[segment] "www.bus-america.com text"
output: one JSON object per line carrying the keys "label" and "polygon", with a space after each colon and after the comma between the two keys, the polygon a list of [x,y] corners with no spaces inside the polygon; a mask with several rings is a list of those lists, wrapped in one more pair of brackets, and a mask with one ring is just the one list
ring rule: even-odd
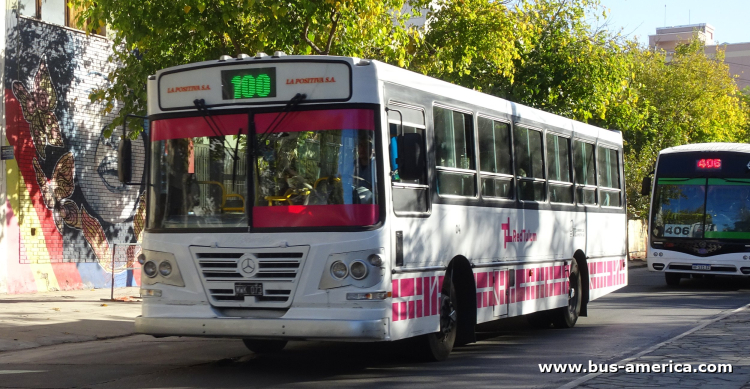
{"label": "www.bus-america.com text", "polygon": [[540,373],[616,373],[622,371],[629,373],[707,373],[711,374],[726,373],[732,373],[733,369],[731,364],[704,364],[692,365],[688,363],[674,363],[671,359],[668,363],[631,363],[619,365],[617,364],[596,364],[591,361],[588,362],[588,367],[583,364],[539,364]]}

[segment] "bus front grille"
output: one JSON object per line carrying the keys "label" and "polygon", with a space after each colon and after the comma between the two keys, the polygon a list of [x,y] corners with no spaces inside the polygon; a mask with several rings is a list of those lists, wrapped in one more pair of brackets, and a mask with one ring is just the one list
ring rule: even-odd
{"label": "bus front grille", "polygon": [[[284,308],[290,305],[309,247],[305,246],[282,248],[220,248],[191,246],[190,250],[196,263],[205,289],[212,305],[219,307],[270,308]],[[262,295],[254,295],[237,294],[236,286],[256,285],[262,284]]]}

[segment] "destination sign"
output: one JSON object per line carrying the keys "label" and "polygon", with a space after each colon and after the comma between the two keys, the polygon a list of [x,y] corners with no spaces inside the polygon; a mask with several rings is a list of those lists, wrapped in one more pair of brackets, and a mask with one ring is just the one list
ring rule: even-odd
{"label": "destination sign", "polygon": [[[150,112],[170,110],[195,109],[194,100],[204,100],[207,106],[223,106],[239,104],[269,104],[288,101],[298,93],[307,95],[305,102],[326,101],[345,101],[351,98],[352,89],[350,65],[342,61],[268,61],[256,62],[242,61],[242,63],[218,63],[213,66],[167,70],[157,76],[158,106],[150,107]],[[149,99],[150,105],[156,101]]]}

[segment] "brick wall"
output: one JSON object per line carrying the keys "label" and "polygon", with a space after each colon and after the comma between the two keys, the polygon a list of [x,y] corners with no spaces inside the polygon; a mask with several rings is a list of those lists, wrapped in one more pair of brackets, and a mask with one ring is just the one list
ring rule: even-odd
{"label": "brick wall", "polygon": [[[24,17],[15,17],[15,23],[8,27],[5,66],[6,143],[13,146],[16,159],[6,164],[8,204],[6,230],[0,239],[4,239],[9,252],[5,284],[9,293],[30,292],[47,289],[68,289],[111,286],[111,271],[115,272],[116,286],[131,286],[140,282],[139,270],[128,270],[139,248],[127,246],[137,242],[143,224],[143,187],[121,185],[117,178],[116,155],[121,129],[116,129],[109,138],[102,134],[111,122],[117,107],[108,115],[102,115],[102,106],[89,100],[90,91],[108,84],[107,75],[117,65],[108,61],[112,43],[103,37],[87,35],[79,31]],[[143,169],[144,142],[140,139],[132,143],[136,161],[132,181],[140,182]],[[113,249],[119,261],[112,262]]]}

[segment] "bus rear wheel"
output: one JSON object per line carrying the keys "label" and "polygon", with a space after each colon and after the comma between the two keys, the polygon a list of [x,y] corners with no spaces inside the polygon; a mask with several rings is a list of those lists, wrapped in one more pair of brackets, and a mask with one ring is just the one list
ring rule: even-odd
{"label": "bus rear wheel", "polygon": [[568,302],[567,306],[559,308],[553,311],[551,316],[553,325],[557,328],[571,328],[575,326],[580,313],[582,297],[582,282],[576,259],[571,262],[569,274],[569,281]]}
{"label": "bus rear wheel", "polygon": [[269,354],[279,352],[287,345],[287,341],[283,340],[254,339],[253,339],[243,339],[243,342],[248,349],[253,352],[257,354]]}
{"label": "bus rear wheel", "polygon": [[455,287],[452,281],[449,277],[445,277],[441,290],[440,330],[435,333],[428,334],[423,337],[423,344],[422,349],[424,354],[423,358],[429,361],[442,361],[447,359],[452,350],[455,343],[458,327],[458,300]]}
{"label": "bus rear wheel", "polygon": [[665,280],[667,285],[670,286],[678,286],[680,283],[680,279],[682,278],[681,274],[677,273],[668,272],[666,273],[665,274]]}

